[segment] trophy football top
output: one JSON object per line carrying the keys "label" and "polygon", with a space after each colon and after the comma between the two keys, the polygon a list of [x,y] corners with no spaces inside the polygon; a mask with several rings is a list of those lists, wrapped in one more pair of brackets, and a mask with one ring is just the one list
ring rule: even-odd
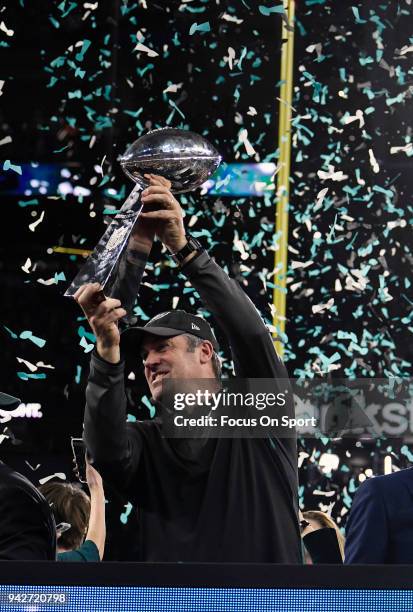
{"label": "trophy football top", "polygon": [[172,184],[171,191],[175,193],[182,193],[193,190],[202,184],[215,172],[221,161],[221,157],[213,146],[199,134],[185,130],[173,128],[159,128],[148,133],[136,140],[119,159],[124,171],[130,178],[143,187],[148,184],[143,175],[150,173],[160,175],[170,180]]}

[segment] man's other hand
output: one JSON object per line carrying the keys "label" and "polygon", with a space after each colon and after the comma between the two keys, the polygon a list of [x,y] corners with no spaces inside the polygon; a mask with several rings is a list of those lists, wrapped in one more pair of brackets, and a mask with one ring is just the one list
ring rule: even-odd
{"label": "man's other hand", "polygon": [[183,222],[183,214],[180,205],[170,191],[170,182],[151,175],[150,186],[143,191],[142,196],[142,201],[144,205],[144,210],[141,214],[144,220],[155,222],[155,232],[164,245],[168,248],[171,253],[176,253],[184,247],[187,241],[185,237],[185,230]]}
{"label": "man's other hand", "polygon": [[121,301],[114,299],[105,297],[99,283],[90,283],[81,286],[74,295],[74,298],[81,307],[88,320],[90,326],[97,339],[97,353],[104,359],[112,363],[118,363],[120,360],[120,335],[118,327],[118,320],[127,314],[125,309],[121,308]]}

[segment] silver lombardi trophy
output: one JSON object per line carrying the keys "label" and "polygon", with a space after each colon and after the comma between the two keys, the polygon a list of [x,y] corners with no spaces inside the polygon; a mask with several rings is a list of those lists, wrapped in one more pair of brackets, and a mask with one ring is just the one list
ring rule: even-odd
{"label": "silver lombardi trophy", "polygon": [[86,283],[99,282],[106,296],[110,297],[116,276],[118,264],[134,225],[142,209],[140,195],[143,189],[149,185],[143,174],[156,174],[167,178],[172,184],[171,191],[176,194],[183,193],[195,189],[207,180],[219,166],[221,158],[215,148],[203,137],[193,132],[171,128],[161,128],[152,131],[136,140],[119,159],[124,171],[136,184],[120,210],[103,235],[99,242],[66,291],[65,296],[72,297],[80,286]]}

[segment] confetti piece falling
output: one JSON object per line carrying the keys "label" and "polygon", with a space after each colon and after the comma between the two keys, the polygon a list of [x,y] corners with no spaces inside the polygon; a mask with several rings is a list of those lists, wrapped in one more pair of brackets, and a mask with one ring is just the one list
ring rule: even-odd
{"label": "confetti piece falling", "polygon": [[43,220],[45,215],[45,211],[43,210],[40,215],[39,219],[38,219],[34,222],[30,224],[29,223],[29,227],[30,231],[34,232],[37,227]]}
{"label": "confetti piece falling", "polygon": [[12,164],[10,161],[11,160],[6,160],[3,165],[3,170],[6,171],[10,170],[17,173],[17,174],[22,175],[22,170],[21,166]]}
{"label": "confetti piece falling", "polygon": [[206,34],[204,33],[210,32],[211,28],[209,22],[204,22],[200,24],[194,23],[193,23],[189,31],[189,35],[192,35],[198,32],[202,34]]}
{"label": "confetti piece falling", "polygon": [[145,53],[149,56],[147,57],[158,57],[159,55],[157,52],[152,49],[148,48],[148,47],[141,43],[138,43],[133,50]]}
{"label": "confetti piece falling", "polygon": [[49,475],[43,478],[39,479],[39,484],[42,485],[51,480],[55,478],[57,478],[61,480],[66,480],[66,476],[64,473],[60,472],[56,472],[56,473]]}
{"label": "confetti piece falling", "polygon": [[46,345],[46,340],[36,336],[31,332],[31,331],[27,330],[22,332],[21,333],[19,337],[24,340],[29,340],[39,347],[42,348]]}

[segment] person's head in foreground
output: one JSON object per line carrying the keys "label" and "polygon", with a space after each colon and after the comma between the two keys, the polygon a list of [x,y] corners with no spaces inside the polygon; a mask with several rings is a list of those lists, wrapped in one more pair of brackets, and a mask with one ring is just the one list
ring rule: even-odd
{"label": "person's head in foreground", "polygon": [[145,375],[152,397],[155,401],[159,399],[162,392],[162,380],[166,378],[189,380],[206,379],[220,379],[221,373],[220,359],[217,353],[219,349],[217,341],[208,322],[201,317],[186,312],[182,310],[174,310],[162,313],[154,317],[143,327],[132,327],[122,333],[122,343],[125,350],[130,353],[139,353],[143,361]]}
{"label": "person's head in foreground", "polygon": [[327,528],[331,528],[336,531],[337,539],[342,559],[344,560],[344,551],[345,539],[338,526],[335,522],[331,517],[331,516],[324,512],[315,510],[310,511],[306,511],[301,514],[305,522],[309,525],[304,529],[303,534],[305,534],[307,530],[310,531]]}
{"label": "person's head in foreground", "polygon": [[88,528],[91,506],[89,497],[84,493],[80,487],[75,484],[51,482],[40,486],[39,489],[48,502],[54,515],[57,527],[62,523],[70,524],[70,528],[62,533],[57,533],[58,541],[57,539],[58,552],[65,552],[78,549],[82,544],[85,538]]}

